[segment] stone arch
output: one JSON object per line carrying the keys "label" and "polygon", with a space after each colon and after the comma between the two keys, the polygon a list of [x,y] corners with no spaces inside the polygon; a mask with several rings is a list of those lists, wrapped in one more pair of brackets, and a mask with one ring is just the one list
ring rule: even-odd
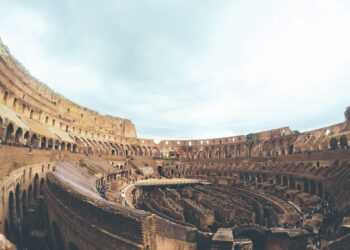
{"label": "stone arch", "polygon": [[42,137],[41,140],[40,147],[45,149],[46,147],[46,140],[47,142],[46,137]]}
{"label": "stone arch", "polygon": [[163,166],[157,166],[157,170],[159,175],[164,176],[164,171]]}
{"label": "stone arch", "polygon": [[24,138],[24,142],[27,146],[29,138],[30,137],[30,133],[31,132],[27,131],[24,133],[23,140]]}
{"label": "stone arch", "polygon": [[14,127],[12,123],[9,123],[7,127],[6,132],[5,140],[6,142],[10,140],[11,140],[12,137],[14,132]]}
{"label": "stone arch", "polygon": [[268,231],[269,230],[265,227],[261,226],[257,224],[244,224],[237,227],[233,228],[233,233],[236,239],[237,238],[241,237],[248,238],[253,242],[253,249],[256,250],[261,250],[266,249],[266,243],[267,245],[266,239],[266,235]]}
{"label": "stone arch", "polygon": [[38,138],[36,134],[32,134],[30,142],[30,145],[34,147],[34,145],[35,147],[38,141]]}
{"label": "stone arch", "polygon": [[34,203],[33,202],[33,197],[34,199],[33,192],[33,188],[31,184],[28,189],[28,196],[27,201],[28,199],[28,204]]}
{"label": "stone arch", "polygon": [[17,218],[21,218],[23,217],[22,210],[22,201],[21,192],[19,184],[16,185],[15,193],[16,215]]}
{"label": "stone arch", "polygon": [[60,149],[59,148],[60,143],[59,140],[56,140],[55,142],[54,149],[56,150]]}
{"label": "stone arch", "polygon": [[12,105],[15,110],[16,110],[17,102],[17,98],[14,98],[13,103]]}
{"label": "stone arch", "polygon": [[66,150],[65,144],[66,146],[65,142],[62,142],[61,145],[61,150]]}
{"label": "stone arch", "polygon": [[14,195],[12,191],[9,193],[8,202],[8,208],[9,232],[9,239],[13,242],[14,242],[15,244],[16,240],[14,237],[14,230],[16,218],[15,203],[14,199]]}
{"label": "stone arch", "polygon": [[53,139],[49,139],[48,142],[48,149],[54,149],[54,144]]}
{"label": "stone arch", "polygon": [[310,193],[314,195],[316,194],[316,184],[314,180],[312,178],[309,183],[310,183]]}
{"label": "stone arch", "polygon": [[157,147],[153,147],[152,149],[153,153],[153,157],[160,157],[160,151]]}
{"label": "stone arch", "polygon": [[293,154],[294,150],[294,145],[293,144],[289,144],[288,147],[288,154]]}
{"label": "stone arch", "polygon": [[236,147],[236,153],[237,151],[236,156],[239,157],[241,156],[241,146],[239,143]]}
{"label": "stone arch", "polygon": [[6,90],[4,93],[3,99],[5,103],[6,104],[9,94],[8,90],[7,92]]}
{"label": "stone arch", "polygon": [[22,197],[22,209],[23,217],[25,217],[27,211],[28,203],[27,198],[27,194],[26,190],[23,190]]}
{"label": "stone arch", "polygon": [[141,148],[144,156],[148,156],[148,154],[147,150],[145,146],[142,146]]}
{"label": "stone arch", "polygon": [[64,243],[61,232],[55,221],[53,221],[52,224],[53,235],[54,243],[54,249],[59,250],[64,250]]}
{"label": "stone arch", "polygon": [[349,147],[348,144],[348,140],[346,136],[344,135],[342,135],[339,140],[340,145],[341,149],[345,149]]}
{"label": "stone arch", "polygon": [[77,153],[78,150],[77,145],[78,144],[74,144],[73,147],[73,152],[76,153]]}
{"label": "stone arch", "polygon": [[45,182],[44,178],[41,178],[40,183],[40,194],[41,196],[44,195],[44,190]]}
{"label": "stone arch", "polygon": [[71,143],[68,143],[67,146],[67,151],[71,152],[72,150],[72,148]]}
{"label": "stone arch", "polygon": [[131,150],[129,146],[130,145],[125,145],[125,155],[127,156],[132,155]]}
{"label": "stone arch", "polygon": [[34,199],[36,200],[38,198],[39,194],[39,189],[38,191],[39,187],[39,178],[38,174],[35,174],[34,181]]}
{"label": "stone arch", "polygon": [[333,137],[333,139],[332,137],[329,143],[330,149],[333,150],[337,150],[338,148],[338,143],[337,139]]}
{"label": "stone arch", "polygon": [[15,136],[15,143],[19,143],[17,144],[21,143],[21,139],[23,134],[22,128],[19,127],[16,131]]}

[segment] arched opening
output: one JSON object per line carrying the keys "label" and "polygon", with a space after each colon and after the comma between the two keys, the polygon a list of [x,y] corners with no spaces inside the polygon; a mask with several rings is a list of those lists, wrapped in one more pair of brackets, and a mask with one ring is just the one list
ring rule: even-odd
{"label": "arched opening", "polygon": [[37,173],[34,178],[34,199],[36,200],[38,198],[39,194],[38,190],[39,186],[38,188],[39,182],[39,177]]}
{"label": "arched opening", "polygon": [[45,182],[43,177],[40,182],[40,194],[41,196],[44,195],[44,186]]}
{"label": "arched opening", "polygon": [[331,138],[330,143],[330,149],[333,150],[337,150],[338,148],[338,142],[336,138]]}
{"label": "arched opening", "polygon": [[68,245],[68,250],[79,250],[79,249],[74,243],[70,242]]}
{"label": "arched opening", "polygon": [[42,137],[41,140],[40,148],[41,147],[43,149],[47,148],[46,147],[46,137]]}
{"label": "arched opening", "polygon": [[70,152],[71,152],[72,148],[71,149],[71,144],[69,142],[67,145],[67,151]]}
{"label": "arched opening", "polygon": [[316,184],[314,180],[311,180],[310,183],[310,193],[312,194],[316,194]]}
{"label": "arched opening", "polygon": [[31,138],[30,145],[31,146],[35,147],[37,145],[38,139],[37,135],[35,134],[33,134]]}
{"label": "arched opening", "polygon": [[[9,195],[9,212],[8,212],[10,228],[10,234],[12,237],[12,233],[11,232],[14,228],[16,215],[14,214],[16,213],[15,208],[15,203],[12,190]],[[11,240],[14,238],[10,237]]]}
{"label": "arched opening", "polygon": [[61,232],[56,223],[56,222],[53,221],[52,224],[54,243],[55,249],[60,250],[64,250],[65,248],[64,249],[64,244]]}
{"label": "arched opening", "polygon": [[148,155],[146,147],[143,146],[142,148],[143,154],[144,156],[148,156]]}
{"label": "arched opening", "polygon": [[21,138],[23,134],[23,132],[21,128],[18,128],[15,134],[15,143],[19,144],[21,142]]}
{"label": "arched opening", "polygon": [[56,140],[55,143],[55,150],[58,150],[59,148],[59,144],[60,144],[58,140]]}
{"label": "arched opening", "polygon": [[253,250],[262,250],[266,249],[266,237],[264,233],[258,231],[251,229],[253,230],[247,230],[242,232],[237,236],[241,237],[248,238],[252,241],[253,245]]}
{"label": "arched opening", "polygon": [[16,237],[15,230],[16,213],[14,195],[12,191],[9,193],[8,204],[8,210],[9,228],[9,240],[16,244],[18,242],[18,238]]}
{"label": "arched opening", "polygon": [[66,150],[65,146],[65,142],[62,142],[61,145],[61,150]]}
{"label": "arched opening", "polygon": [[34,199],[33,193],[33,189],[31,184],[28,189],[28,204],[32,204],[33,202],[33,197]]}
{"label": "arched opening", "polygon": [[27,132],[25,132],[23,139],[24,139],[23,142],[24,145],[27,145],[28,143],[29,138],[30,134],[28,130]]}
{"label": "arched opening", "polygon": [[158,166],[157,169],[158,173],[160,176],[164,176],[163,167],[162,166]]}
{"label": "arched opening", "polygon": [[111,154],[114,155],[116,154],[115,148],[114,150],[113,148]]}
{"label": "arched opening", "polygon": [[322,183],[318,183],[317,186],[318,191],[318,195],[321,197],[323,197],[324,187],[323,189],[323,184]]}
{"label": "arched opening", "polygon": [[290,177],[289,180],[289,184],[290,188],[295,188],[295,181],[293,177]]}
{"label": "arched opening", "polygon": [[341,149],[347,149],[348,147],[348,141],[346,136],[344,135],[340,137],[340,145]]}
{"label": "arched opening", "polygon": [[11,140],[12,137],[14,132],[14,127],[12,123],[9,123],[7,127],[5,140],[6,142],[10,140]]}
{"label": "arched opening", "polygon": [[11,235],[8,221],[6,219],[5,222],[5,237],[10,240],[11,240]]}
{"label": "arched opening", "polygon": [[76,153],[78,152],[77,145],[75,143],[73,146],[73,152]]}
{"label": "arched opening", "polygon": [[22,194],[22,209],[23,217],[27,216],[26,215],[28,205],[27,204],[27,193],[25,189]]}
{"label": "arched opening", "polygon": [[16,109],[17,101],[16,97],[15,99],[14,97],[13,104],[13,108]]}
{"label": "arched opening", "polygon": [[22,218],[22,205],[21,196],[21,192],[19,184],[17,184],[16,187],[15,193],[16,209],[16,214],[17,218]]}
{"label": "arched opening", "polygon": [[286,186],[288,185],[288,177],[287,176],[283,176],[283,184],[281,185]]}
{"label": "arched opening", "polygon": [[291,143],[288,147],[288,154],[293,154],[294,149],[294,145],[292,144]]}
{"label": "arched opening", "polygon": [[4,94],[3,99],[5,103],[6,104],[8,97],[9,94],[8,91],[5,91]]}
{"label": "arched opening", "polygon": [[50,149],[50,150],[54,148],[53,139],[49,139],[48,142],[48,149]]}

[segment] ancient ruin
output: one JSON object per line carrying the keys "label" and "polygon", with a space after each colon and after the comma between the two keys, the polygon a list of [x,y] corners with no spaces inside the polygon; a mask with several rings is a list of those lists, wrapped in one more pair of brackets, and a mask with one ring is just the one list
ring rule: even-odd
{"label": "ancient ruin", "polygon": [[52,249],[56,250],[109,249],[189,250],[232,249],[350,249],[350,107],[346,108],[344,122],[310,131],[298,132],[286,127],[252,134],[210,139],[186,140],[166,140],[156,143],[151,139],[138,138],[134,124],[130,120],[103,115],[74,103],[60,95],[32,76],[10,53],[6,46],[0,43],[0,214],[0,249]]}

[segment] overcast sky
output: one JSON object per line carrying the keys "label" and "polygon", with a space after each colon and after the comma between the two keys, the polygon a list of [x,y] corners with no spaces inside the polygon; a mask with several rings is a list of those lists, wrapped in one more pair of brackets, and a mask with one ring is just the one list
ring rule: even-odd
{"label": "overcast sky", "polygon": [[0,37],[14,55],[32,74],[63,95],[77,103],[100,112],[130,119],[136,124],[138,136],[158,139],[205,138],[227,136],[260,131],[285,126],[302,131],[344,121],[344,110],[350,103],[350,1],[345,0],[237,1],[216,0],[132,1],[113,0],[95,1],[70,0],[52,1],[26,1],[0,0]]}

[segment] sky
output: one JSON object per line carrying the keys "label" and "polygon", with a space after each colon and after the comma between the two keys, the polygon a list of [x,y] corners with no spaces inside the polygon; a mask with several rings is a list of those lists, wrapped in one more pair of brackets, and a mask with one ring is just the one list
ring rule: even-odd
{"label": "sky", "polygon": [[115,0],[93,1],[72,0],[51,1],[0,0],[0,36],[11,52],[32,74],[57,92],[77,103],[104,114],[130,119],[135,123],[138,135],[143,138],[172,139],[212,138],[251,133],[287,126],[294,130],[304,131],[329,125],[344,121],[344,109],[350,105],[350,1],[344,0],[237,1],[219,0],[157,0],[129,1]]}

